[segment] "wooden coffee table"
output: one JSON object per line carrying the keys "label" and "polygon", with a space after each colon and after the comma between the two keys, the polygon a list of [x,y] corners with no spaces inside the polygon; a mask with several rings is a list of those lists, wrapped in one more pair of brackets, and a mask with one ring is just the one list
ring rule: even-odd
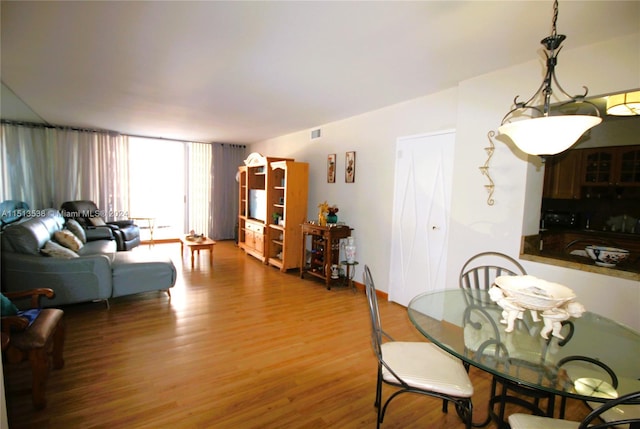
{"label": "wooden coffee table", "polygon": [[185,246],[189,249],[191,253],[191,268],[194,269],[194,254],[196,251],[199,257],[200,250],[209,250],[209,258],[210,266],[213,266],[213,254],[214,246],[216,243],[215,241],[205,237],[202,241],[192,240],[185,237],[181,237],[181,255],[183,255]]}

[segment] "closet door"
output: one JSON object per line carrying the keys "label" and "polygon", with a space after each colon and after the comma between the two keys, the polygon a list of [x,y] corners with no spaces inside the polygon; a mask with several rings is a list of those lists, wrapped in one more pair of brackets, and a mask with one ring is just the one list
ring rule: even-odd
{"label": "closet door", "polygon": [[445,288],[446,262],[455,134],[452,130],[427,135],[399,138],[397,142],[394,190],[394,197],[389,288],[389,299],[406,306],[413,297],[424,292]]}

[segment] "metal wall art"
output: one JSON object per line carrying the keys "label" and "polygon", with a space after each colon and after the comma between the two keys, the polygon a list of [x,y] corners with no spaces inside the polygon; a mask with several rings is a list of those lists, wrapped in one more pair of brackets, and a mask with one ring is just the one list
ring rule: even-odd
{"label": "metal wall art", "polygon": [[479,167],[482,174],[487,177],[490,184],[484,185],[487,190],[489,194],[487,200],[487,204],[490,206],[494,205],[493,192],[494,194],[494,183],[492,179],[489,174],[489,164],[490,160],[493,155],[495,148],[492,138],[495,137],[495,131],[491,130],[488,134],[488,138],[490,146],[484,148],[488,156],[486,161],[483,166]]}

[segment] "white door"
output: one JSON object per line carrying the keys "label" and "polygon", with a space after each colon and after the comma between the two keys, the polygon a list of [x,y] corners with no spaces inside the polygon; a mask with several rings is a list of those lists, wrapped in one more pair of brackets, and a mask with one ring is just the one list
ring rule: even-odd
{"label": "white door", "polygon": [[406,306],[413,297],[421,293],[445,288],[446,258],[455,136],[454,130],[433,134],[399,138],[397,142],[395,172],[389,291],[390,300]]}

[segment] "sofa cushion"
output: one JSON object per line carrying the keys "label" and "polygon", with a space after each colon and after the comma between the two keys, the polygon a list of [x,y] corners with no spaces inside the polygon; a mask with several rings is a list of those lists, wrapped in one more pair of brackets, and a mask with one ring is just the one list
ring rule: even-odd
{"label": "sofa cushion", "polygon": [[132,252],[117,252],[113,257],[112,261],[113,277],[113,288],[112,297],[127,295],[149,291],[169,289],[175,285],[176,279],[176,269],[171,259],[165,256],[161,255]]}
{"label": "sofa cushion", "polygon": [[6,227],[2,235],[2,252],[11,251],[22,254],[35,255],[40,255],[40,250],[51,238],[51,234],[44,223],[40,221],[40,218],[32,218],[24,222],[12,224]]}
{"label": "sofa cushion", "polygon": [[52,236],[54,232],[63,229],[64,225],[64,219],[58,210],[50,208],[48,209],[37,210],[31,211],[37,215],[35,219],[39,220],[46,228]]}
{"label": "sofa cushion", "polygon": [[73,219],[69,219],[66,223],[66,228],[70,231],[84,244],[87,242],[86,234],[84,230],[81,225],[77,221]]}
{"label": "sofa cushion", "polygon": [[48,241],[42,249],[41,252],[46,255],[57,258],[69,259],[72,258],[78,258],[79,256],[77,253],[53,241]]}
{"label": "sofa cushion", "polygon": [[69,230],[61,230],[54,232],[53,236],[56,242],[69,249],[77,253],[83,246],[82,242]]}
{"label": "sofa cushion", "polygon": [[105,221],[100,217],[96,217],[91,217],[89,218],[89,222],[94,226],[103,226],[107,225]]}
{"label": "sofa cushion", "polygon": [[112,240],[97,240],[88,242],[77,252],[81,256],[86,256],[102,254],[106,254],[115,253],[117,250],[117,245],[116,241]]}

